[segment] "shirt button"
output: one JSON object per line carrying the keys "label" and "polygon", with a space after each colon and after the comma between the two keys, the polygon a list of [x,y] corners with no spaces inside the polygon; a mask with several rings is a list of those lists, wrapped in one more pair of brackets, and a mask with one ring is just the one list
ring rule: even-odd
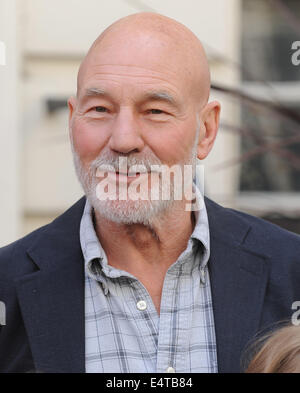
{"label": "shirt button", "polygon": [[137,302],[137,306],[138,310],[142,311],[146,309],[147,307],[147,305],[145,301],[143,300],[139,300],[141,301]]}
{"label": "shirt button", "polygon": [[172,367],[168,367],[166,370],[167,373],[175,373],[175,369]]}

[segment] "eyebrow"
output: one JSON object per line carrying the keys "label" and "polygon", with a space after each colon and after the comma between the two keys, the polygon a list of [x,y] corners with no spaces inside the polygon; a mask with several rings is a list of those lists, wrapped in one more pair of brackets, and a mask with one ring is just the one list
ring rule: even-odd
{"label": "eyebrow", "polygon": [[[145,94],[143,98],[143,101],[151,100],[156,101],[162,101],[174,106],[178,106],[179,105],[177,101],[169,92],[165,91],[152,91],[150,92]],[[102,97],[108,95],[108,93],[104,90],[100,88],[93,87],[85,89],[84,97]]]}
{"label": "eyebrow", "polygon": [[150,100],[166,102],[172,105],[177,106],[178,104],[174,97],[168,92],[164,91],[152,91],[154,92],[147,93],[145,96],[146,100]]}
{"label": "eyebrow", "polygon": [[106,93],[103,89],[97,88],[91,87],[93,88],[89,88],[85,90],[84,96],[102,96],[106,94]]}

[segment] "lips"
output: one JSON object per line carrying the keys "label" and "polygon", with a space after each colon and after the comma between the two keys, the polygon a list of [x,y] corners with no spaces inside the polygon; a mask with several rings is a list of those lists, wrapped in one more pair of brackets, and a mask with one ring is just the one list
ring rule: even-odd
{"label": "lips", "polygon": [[129,173],[119,172],[117,170],[116,174],[118,175],[130,177],[136,177],[140,175],[142,173],[138,172],[127,172]]}
{"label": "lips", "polygon": [[128,184],[137,179],[140,178],[142,179],[141,175],[148,175],[148,172],[121,172],[115,171],[117,172],[107,172],[107,180],[115,182],[116,180],[118,184]]}
{"label": "lips", "polygon": [[[105,170],[97,169],[96,173],[96,177],[103,177],[107,174],[108,176],[112,176],[116,175],[119,176],[134,177],[138,176],[143,173],[141,172],[122,172],[110,170]],[[145,173],[147,173],[146,171]]]}
{"label": "lips", "polygon": [[111,170],[101,168],[102,169],[97,169],[96,173],[96,177],[99,178],[106,178],[109,180],[113,181],[117,180],[119,182],[126,182],[126,183],[138,178],[141,176],[146,175],[148,176],[150,172],[141,170],[137,171],[126,172],[126,170],[121,172],[117,171],[114,171],[113,167],[109,169]]}
{"label": "lips", "polygon": [[142,175],[148,175],[148,172],[143,173],[139,172],[127,172],[129,173],[121,172],[116,172],[115,174],[113,173],[108,175],[109,177],[110,175],[112,179],[117,179],[117,181],[122,182],[127,182],[127,183],[138,178]]}

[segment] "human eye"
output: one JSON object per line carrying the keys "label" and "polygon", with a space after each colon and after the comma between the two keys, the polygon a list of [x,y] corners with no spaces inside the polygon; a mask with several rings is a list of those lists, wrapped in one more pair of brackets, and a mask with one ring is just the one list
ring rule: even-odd
{"label": "human eye", "polygon": [[106,108],[102,106],[97,106],[93,108],[94,111],[102,113],[107,112],[107,108]]}
{"label": "human eye", "polygon": [[101,120],[108,118],[108,117],[111,113],[111,110],[105,106],[100,105],[96,106],[92,106],[92,104],[86,111],[86,116],[91,118],[98,119],[103,119]]}
{"label": "human eye", "polygon": [[154,107],[148,106],[148,108],[146,108],[144,113],[145,115],[145,119],[148,119],[149,121],[158,122],[165,122],[169,120],[172,116],[172,112],[170,112],[167,108],[152,106]]}
{"label": "human eye", "polygon": [[148,112],[150,114],[162,114],[165,112],[159,109],[149,109]]}

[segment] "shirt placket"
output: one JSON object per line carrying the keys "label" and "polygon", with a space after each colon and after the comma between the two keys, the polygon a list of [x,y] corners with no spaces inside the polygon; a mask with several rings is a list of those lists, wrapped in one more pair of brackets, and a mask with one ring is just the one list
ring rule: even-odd
{"label": "shirt placket", "polygon": [[148,359],[147,363],[148,367],[147,366],[148,372],[156,372],[157,345],[158,339],[158,333],[159,317],[156,310],[150,295],[145,287],[137,280],[131,286],[132,293],[134,301],[131,303],[132,311],[132,315],[136,316],[135,321],[137,325],[138,329],[141,333],[141,338],[143,339],[144,347],[142,350],[146,357],[155,351],[155,355],[153,361]]}
{"label": "shirt placket", "polygon": [[[179,272],[180,270],[178,266],[174,267],[167,273],[165,278],[161,301],[161,309],[159,321],[158,346],[157,361],[157,372],[168,373],[180,372],[181,364],[184,363],[184,354],[186,351],[186,340],[180,329],[184,328],[188,324],[187,315],[180,309],[186,302],[186,297],[184,293],[179,305],[178,296],[178,292],[176,286],[179,285],[180,276]],[[180,348],[180,353],[178,353],[177,348]]]}

